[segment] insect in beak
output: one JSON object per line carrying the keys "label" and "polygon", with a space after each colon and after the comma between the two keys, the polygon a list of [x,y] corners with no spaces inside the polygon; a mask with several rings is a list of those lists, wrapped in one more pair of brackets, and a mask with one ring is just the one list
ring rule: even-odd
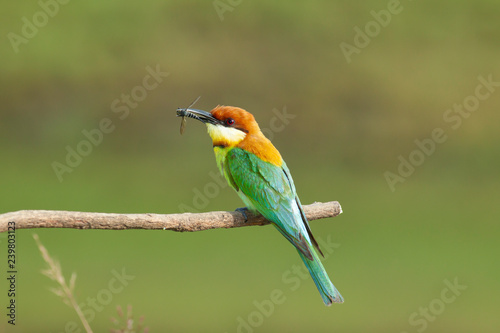
{"label": "insect in beak", "polygon": [[185,129],[186,119],[186,118],[183,114],[180,127],[180,134],[183,135]]}
{"label": "insect in beak", "polygon": [[180,128],[180,134],[182,135],[184,132],[186,121],[186,117],[190,117],[195,118],[196,116],[187,112],[187,109],[191,108],[200,98],[202,96],[198,96],[187,108],[178,108],[176,111],[178,116],[182,117]]}

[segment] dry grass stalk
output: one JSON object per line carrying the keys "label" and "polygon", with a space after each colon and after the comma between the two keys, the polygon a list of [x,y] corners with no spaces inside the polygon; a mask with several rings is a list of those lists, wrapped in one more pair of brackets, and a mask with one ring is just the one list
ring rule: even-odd
{"label": "dry grass stalk", "polygon": [[63,275],[61,267],[59,262],[51,257],[46,249],[41,242],[37,234],[34,234],[33,237],[35,240],[44,260],[48,265],[47,269],[42,270],[42,273],[58,284],[58,287],[50,289],[53,293],[62,298],[63,302],[69,306],[74,308],[84,327],[87,333],[92,333],[92,330],[89,324],[74,297],[74,293],[76,278],[76,273],[72,273],[71,277],[68,285]]}
{"label": "dry grass stalk", "polygon": [[142,315],[139,319],[136,328],[134,328],[134,321],[132,313],[132,306],[128,304],[127,311],[127,316],[124,315],[123,310],[121,306],[117,306],[117,312],[119,318],[110,318],[111,322],[116,325],[120,325],[123,322],[124,327],[117,329],[111,329],[110,332],[113,333],[149,333],[149,328],[147,327],[143,328],[144,317]]}

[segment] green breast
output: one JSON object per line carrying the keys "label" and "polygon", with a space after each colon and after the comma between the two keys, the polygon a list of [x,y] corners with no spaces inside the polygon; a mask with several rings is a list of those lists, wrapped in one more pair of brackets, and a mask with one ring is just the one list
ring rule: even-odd
{"label": "green breast", "polygon": [[228,168],[227,162],[227,154],[235,147],[225,147],[215,146],[214,149],[216,160],[218,167],[221,173],[229,184],[232,187],[237,191],[239,191],[239,188],[234,181]]}

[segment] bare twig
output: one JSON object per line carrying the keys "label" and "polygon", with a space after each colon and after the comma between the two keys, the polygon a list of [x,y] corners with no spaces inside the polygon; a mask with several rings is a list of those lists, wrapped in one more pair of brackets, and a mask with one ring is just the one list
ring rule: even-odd
{"label": "bare twig", "polygon": [[[270,224],[263,216],[256,216],[247,212],[247,222],[241,211],[220,211],[203,213],[165,214],[125,214],[58,211],[32,210],[25,210],[0,214],[0,232],[8,231],[8,222],[15,222],[15,229],[48,228],[98,229],[116,230],[135,229],[159,229],[183,232],[190,232],[221,228],[230,228]],[[342,211],[340,204],[336,201],[324,203],[319,203],[303,206],[305,214],[310,221],[339,215]]]}

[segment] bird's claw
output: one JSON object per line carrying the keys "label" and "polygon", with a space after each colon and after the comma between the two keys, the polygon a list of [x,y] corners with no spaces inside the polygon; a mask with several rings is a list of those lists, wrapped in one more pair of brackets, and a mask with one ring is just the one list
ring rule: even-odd
{"label": "bird's claw", "polygon": [[241,213],[245,219],[245,223],[249,222],[248,221],[248,216],[249,212],[248,208],[244,207],[242,208],[238,208],[234,211],[237,211]]}

